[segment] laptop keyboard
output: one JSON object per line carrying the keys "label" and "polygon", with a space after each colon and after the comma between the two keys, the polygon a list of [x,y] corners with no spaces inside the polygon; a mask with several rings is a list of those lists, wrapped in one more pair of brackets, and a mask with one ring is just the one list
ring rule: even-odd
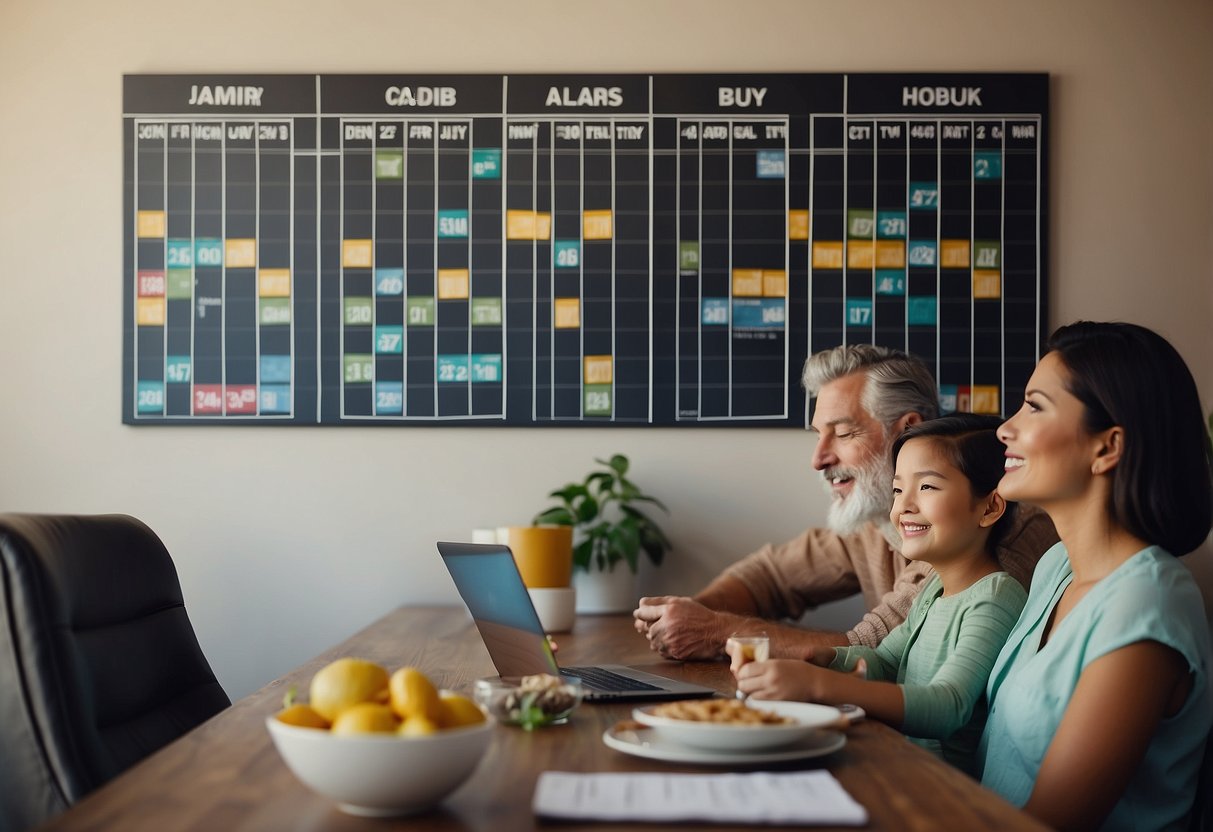
{"label": "laptop keyboard", "polygon": [[597,667],[568,667],[561,670],[562,674],[580,677],[586,685],[597,690],[610,692],[617,691],[651,691],[663,690],[660,687],[646,683]]}

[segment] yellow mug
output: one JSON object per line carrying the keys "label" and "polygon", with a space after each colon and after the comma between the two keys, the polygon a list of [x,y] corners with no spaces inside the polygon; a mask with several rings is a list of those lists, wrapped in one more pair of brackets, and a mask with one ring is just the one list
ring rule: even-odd
{"label": "yellow mug", "polygon": [[510,548],[525,585],[530,589],[540,588],[567,587],[571,584],[572,562],[572,527],[559,525],[543,525],[539,526],[519,526],[509,527],[506,543]]}

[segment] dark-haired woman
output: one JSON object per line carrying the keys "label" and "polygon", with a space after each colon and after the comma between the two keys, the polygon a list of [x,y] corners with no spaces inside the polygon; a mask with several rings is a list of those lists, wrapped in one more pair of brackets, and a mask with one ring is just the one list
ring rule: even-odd
{"label": "dark-haired woman", "polygon": [[984,762],[983,783],[1054,828],[1181,829],[1193,803],[1201,756],[1210,726],[1209,635],[1200,594],[1188,572],[1173,555],[1192,551],[1206,538],[1213,523],[1213,481],[1208,440],[1193,378],[1176,350],[1158,334],[1136,325],[1080,322],[1057,330],[1027,386],[1024,405],[998,432],[1006,447],[1006,471],[998,490],[1008,499],[1038,504],[1052,517],[1061,539],[1036,566],[1027,603],[995,665],[987,688],[991,709],[978,754]]}

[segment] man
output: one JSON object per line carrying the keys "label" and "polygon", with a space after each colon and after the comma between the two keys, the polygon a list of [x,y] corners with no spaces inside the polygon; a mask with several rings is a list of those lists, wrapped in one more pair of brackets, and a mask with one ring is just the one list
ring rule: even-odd
{"label": "man", "polygon": [[[768,545],[729,567],[695,597],[666,596],[641,599],[634,615],[636,629],[648,638],[652,649],[669,658],[683,660],[720,658],[730,632],[755,628],[754,616],[769,619],[760,625],[770,636],[772,657],[808,658],[814,646],[877,645],[904,617],[932,567],[901,557],[899,540],[888,517],[892,502],[891,442],[904,428],[938,415],[937,387],[923,361],[899,351],[871,345],[850,345],[814,354],[805,364],[802,380],[808,394],[817,398],[811,428],[818,438],[812,461],[831,496],[826,529],[811,529],[777,548]],[[1058,538],[1046,514],[1022,505],[1016,523],[997,548],[1001,565],[1027,588],[1035,562]],[[862,593],[869,612],[846,633],[807,630],[772,620],[796,618],[816,605],[854,595]]]}

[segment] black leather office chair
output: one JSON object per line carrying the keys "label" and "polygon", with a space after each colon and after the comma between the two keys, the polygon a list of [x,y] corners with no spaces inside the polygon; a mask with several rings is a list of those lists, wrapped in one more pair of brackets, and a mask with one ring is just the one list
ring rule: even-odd
{"label": "black leather office chair", "polygon": [[156,534],[135,518],[119,515],[96,516],[0,514],[0,832],[26,829],[49,818],[138,761],[231,704],[201,651],[185,610],[179,580],[170,555]]}

